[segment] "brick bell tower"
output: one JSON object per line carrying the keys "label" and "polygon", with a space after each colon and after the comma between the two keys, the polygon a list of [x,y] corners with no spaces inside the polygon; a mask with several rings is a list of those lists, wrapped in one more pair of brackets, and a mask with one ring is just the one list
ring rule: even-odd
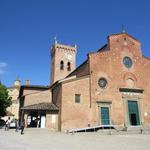
{"label": "brick bell tower", "polygon": [[51,79],[50,81],[51,83],[52,84],[57,81],[64,78],[73,71],[76,67],[76,45],[74,46],[70,46],[57,43],[56,39],[55,42],[51,49]]}

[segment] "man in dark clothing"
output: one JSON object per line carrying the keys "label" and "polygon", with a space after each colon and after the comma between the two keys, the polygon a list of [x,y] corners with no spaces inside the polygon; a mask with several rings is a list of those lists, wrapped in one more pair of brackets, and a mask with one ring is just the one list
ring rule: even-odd
{"label": "man in dark clothing", "polygon": [[24,131],[25,123],[25,119],[23,119],[23,121],[21,123],[21,134],[25,134],[22,132]]}
{"label": "man in dark clothing", "polygon": [[15,124],[16,132],[18,132],[19,126],[18,121],[19,120],[15,119]]}

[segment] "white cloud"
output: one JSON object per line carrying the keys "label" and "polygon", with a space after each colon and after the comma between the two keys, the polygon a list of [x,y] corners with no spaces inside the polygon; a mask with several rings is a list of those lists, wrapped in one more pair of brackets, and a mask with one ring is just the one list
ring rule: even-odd
{"label": "white cloud", "polygon": [[5,69],[7,65],[8,64],[4,62],[0,62],[0,74],[4,74],[5,73],[4,69]]}

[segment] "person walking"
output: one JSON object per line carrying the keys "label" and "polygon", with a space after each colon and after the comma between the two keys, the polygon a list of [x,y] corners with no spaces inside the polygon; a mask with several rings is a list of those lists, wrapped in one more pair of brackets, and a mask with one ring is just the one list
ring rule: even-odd
{"label": "person walking", "polygon": [[19,120],[15,119],[15,126],[16,130],[14,131],[18,132],[19,126],[18,121]]}
{"label": "person walking", "polygon": [[11,121],[9,116],[7,121],[6,119],[5,127],[5,131],[8,131],[10,127]]}
{"label": "person walking", "polygon": [[6,120],[5,125],[5,131],[9,130],[8,129],[8,120]]}
{"label": "person walking", "polygon": [[21,134],[24,134],[25,123],[25,119],[23,119],[21,123]]}

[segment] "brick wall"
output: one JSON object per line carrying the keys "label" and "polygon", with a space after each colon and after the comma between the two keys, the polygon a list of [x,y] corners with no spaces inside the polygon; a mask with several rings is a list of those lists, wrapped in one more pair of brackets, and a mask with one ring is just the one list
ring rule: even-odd
{"label": "brick wall", "polygon": [[[78,79],[67,82],[62,83],[62,95],[61,112],[61,129],[62,131],[74,128],[83,127],[88,126],[89,120],[90,122],[89,113],[90,100],[89,89],[89,77],[86,77],[79,80]],[[81,94],[81,102],[79,103],[75,103],[75,94]]]}
{"label": "brick wall", "polygon": [[[145,59],[141,54],[140,43],[129,36],[124,34],[120,35],[116,35],[111,37],[110,35],[108,43],[110,49],[106,50],[102,52],[93,53],[89,55],[90,68],[91,78],[91,88],[92,98],[93,119],[97,120],[98,118],[98,112],[96,101],[108,101],[106,100],[112,101],[111,116],[111,118],[114,124],[117,125],[123,126],[124,125],[125,111],[124,113],[123,101],[121,93],[119,92],[119,88],[124,87],[131,88],[127,83],[127,79],[129,78],[133,79],[134,84],[132,88],[139,88],[144,89],[143,97],[142,102],[143,107],[142,105],[144,111],[148,112],[148,116],[144,117],[145,121],[146,124],[150,124],[150,112],[149,114],[150,106],[150,85],[150,63],[149,59]],[[126,68],[123,63],[123,59],[125,56],[129,56],[133,61],[133,66],[129,69]],[[108,83],[108,85],[106,89],[101,89],[98,85],[98,79],[100,78],[103,77],[107,79]],[[145,112],[142,112],[142,116],[143,114]]]}
{"label": "brick wall", "polygon": [[44,102],[51,102],[51,94],[50,90],[41,91],[37,90],[26,90],[28,91],[24,90],[24,93],[28,94],[25,96],[24,105],[24,106],[36,104]]}
{"label": "brick wall", "polygon": [[[51,84],[52,84],[58,80],[62,79],[64,78],[74,70],[76,66],[76,47],[70,46],[60,44],[56,44],[52,47],[51,54],[51,70],[52,68],[51,73]],[[63,61],[64,63],[64,68],[62,71],[60,68],[60,62]],[[71,66],[71,70],[69,72],[67,69],[67,63],[70,62]],[[70,60],[69,57],[67,56],[71,56]]]}

